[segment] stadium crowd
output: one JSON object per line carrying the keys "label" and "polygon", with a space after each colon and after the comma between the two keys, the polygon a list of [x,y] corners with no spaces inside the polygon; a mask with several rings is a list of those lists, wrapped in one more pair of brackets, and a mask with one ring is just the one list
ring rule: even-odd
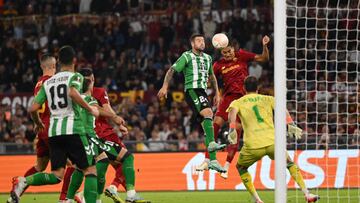
{"label": "stadium crowd", "polygon": [[[264,35],[273,36],[273,11],[269,1],[252,0],[232,1],[210,0],[165,1],[109,0],[29,1],[25,4],[18,1],[5,1],[1,8],[0,41],[0,94],[8,94],[19,92],[32,92],[37,79],[41,74],[37,55],[43,52],[56,53],[60,46],[68,44],[76,48],[77,54],[77,68],[88,67],[93,69],[96,77],[96,86],[103,86],[110,92],[134,90],[145,90],[149,96],[147,100],[139,98],[132,100],[125,98],[113,108],[126,119],[131,134],[123,139],[133,141],[127,146],[136,151],[157,151],[168,150],[172,151],[203,150],[201,127],[192,125],[192,113],[184,102],[177,102],[170,99],[165,103],[160,103],[156,97],[156,93],[161,87],[165,72],[182,52],[190,48],[188,38],[193,33],[204,33],[207,41],[207,53],[213,54],[216,60],[220,54],[214,51],[209,40],[217,32],[226,32],[235,46],[257,53],[262,52],[261,39]],[[334,148],[337,140],[326,138],[325,134],[352,137],[351,144],[359,145],[358,121],[356,117],[336,113],[338,109],[324,107],[324,114],[316,113],[306,116],[300,108],[317,108],[315,99],[324,98],[313,94],[321,92],[310,88],[303,79],[296,86],[289,80],[288,89],[296,91],[307,90],[313,97],[299,98],[307,104],[289,102],[289,108],[292,113],[299,111],[295,118],[308,135],[298,144],[312,142],[321,147],[319,142],[324,142]],[[31,143],[35,137],[32,124],[24,106],[18,105],[14,115],[9,106],[1,105],[0,142]],[[249,63],[249,73],[262,81],[262,92],[272,94],[273,80],[273,52],[270,46],[271,59],[267,64]],[[351,120],[357,128],[350,131],[350,127],[344,125],[343,134],[340,135],[338,129],[327,128],[324,121],[330,121],[347,123]],[[214,15],[200,15],[200,11],[214,11],[211,9],[232,10],[232,15],[218,18]],[[176,74],[170,89],[174,91],[183,91],[182,82],[183,78]],[[295,101],[295,94],[289,93],[288,100]],[[298,64],[305,70],[312,70],[310,65],[305,66]],[[337,93],[326,85],[331,94]],[[315,141],[309,141],[308,137],[313,137]],[[315,124],[321,121],[321,126]],[[294,56],[290,49],[290,56]],[[300,59],[297,63],[302,63]]]}

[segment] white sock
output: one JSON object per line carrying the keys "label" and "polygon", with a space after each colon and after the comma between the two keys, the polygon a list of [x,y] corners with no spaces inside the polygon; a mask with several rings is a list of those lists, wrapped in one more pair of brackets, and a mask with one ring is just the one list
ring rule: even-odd
{"label": "white sock", "polygon": [[230,166],[230,162],[226,161],[225,166],[224,164],[224,169],[228,170]]}
{"label": "white sock", "polygon": [[134,190],[130,190],[128,191],[127,192],[127,197],[134,197],[136,193],[136,191]]}

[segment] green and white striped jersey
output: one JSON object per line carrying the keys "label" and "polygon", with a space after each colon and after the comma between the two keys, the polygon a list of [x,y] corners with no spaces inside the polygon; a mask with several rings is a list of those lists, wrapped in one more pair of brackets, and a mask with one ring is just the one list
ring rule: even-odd
{"label": "green and white striped jersey", "polygon": [[[97,137],[96,133],[94,129],[95,129],[95,122],[96,118],[90,112],[86,110],[83,110],[82,112],[82,116],[85,128],[85,132],[90,136],[93,137]],[[81,95],[84,100],[90,105],[98,104],[97,100],[93,98],[93,97],[89,95],[83,95],[85,94]]]}
{"label": "green and white striped jersey", "polygon": [[34,101],[39,104],[43,104],[47,99],[50,112],[50,123],[49,127],[48,132],[49,137],[64,135],[79,134],[84,134],[85,132],[84,124],[81,116],[81,112],[86,110],[81,108],[81,106],[74,102],[72,100],[69,94],[70,87],[75,87],[81,94],[82,88],[83,78],[82,74],[65,71],[56,74],[50,78],[45,82],[36,96]]}
{"label": "green and white striped jersey", "polygon": [[190,50],[185,52],[184,52],[172,66],[173,69],[178,72],[183,72],[185,80],[185,90],[198,88],[207,89],[207,83],[209,75],[213,74],[212,61],[212,57],[209,55],[203,52],[199,55],[195,54]]}

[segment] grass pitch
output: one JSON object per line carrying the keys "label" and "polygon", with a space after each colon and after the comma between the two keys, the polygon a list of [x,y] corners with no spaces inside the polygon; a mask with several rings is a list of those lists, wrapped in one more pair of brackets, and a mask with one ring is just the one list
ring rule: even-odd
{"label": "grass pitch", "polygon": [[[252,202],[249,194],[244,191],[192,191],[185,191],[183,192],[144,192],[138,193],[144,198],[151,201],[153,203],[233,203]],[[312,193],[319,194],[321,198],[319,202],[322,203],[360,203],[360,189],[333,189],[331,190],[312,190]],[[55,193],[29,193],[22,196],[21,202],[26,203],[56,203],[59,195]],[[298,190],[288,190],[288,203],[305,203],[302,193]],[[259,191],[259,195],[265,203],[270,203],[274,202],[274,191]],[[8,194],[0,194],[0,202],[5,202],[8,197]],[[103,203],[112,203],[112,200],[104,196],[102,197]],[[123,192],[121,196],[124,200],[125,194]]]}

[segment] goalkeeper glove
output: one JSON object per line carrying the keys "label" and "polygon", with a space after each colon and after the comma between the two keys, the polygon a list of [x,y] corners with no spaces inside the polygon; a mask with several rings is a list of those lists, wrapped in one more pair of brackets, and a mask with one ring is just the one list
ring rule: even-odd
{"label": "goalkeeper glove", "polygon": [[297,140],[301,138],[302,136],[302,129],[296,126],[296,124],[292,123],[291,123],[287,125],[288,127],[288,128],[287,132],[289,137],[294,138]]}
{"label": "goalkeeper glove", "polygon": [[230,144],[236,144],[237,142],[237,132],[235,128],[230,128],[228,132],[228,140]]}

